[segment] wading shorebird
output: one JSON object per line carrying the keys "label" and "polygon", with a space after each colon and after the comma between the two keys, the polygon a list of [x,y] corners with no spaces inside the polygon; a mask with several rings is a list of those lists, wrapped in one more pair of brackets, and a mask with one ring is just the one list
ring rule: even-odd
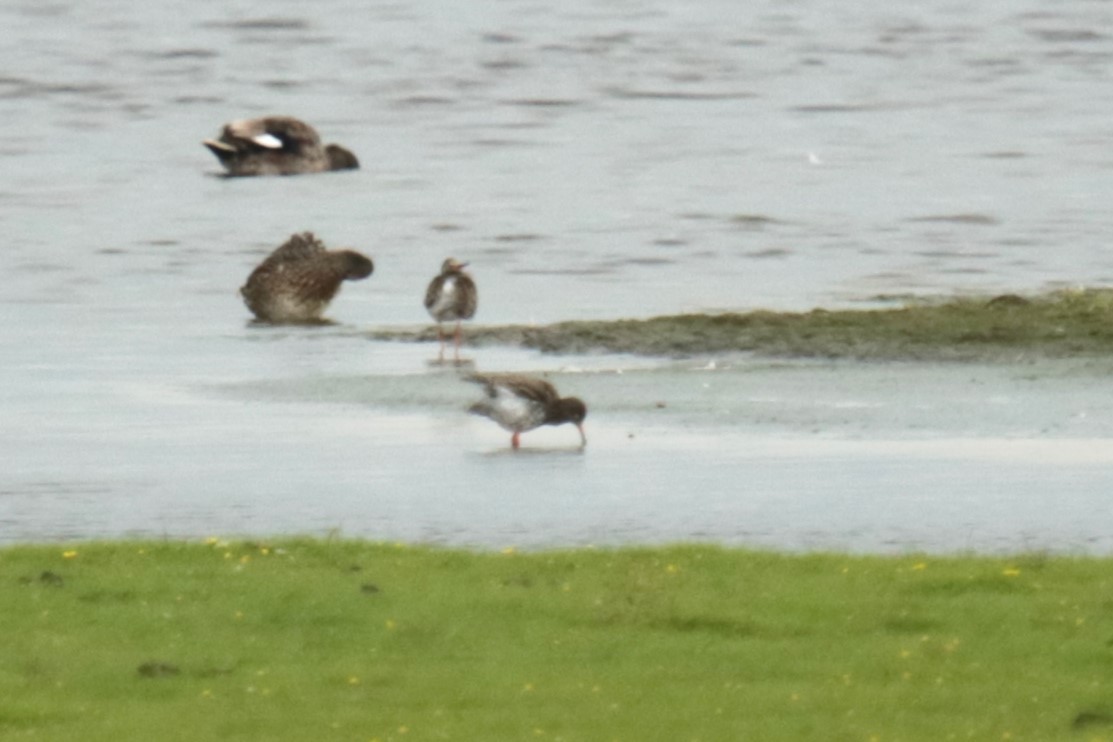
{"label": "wading shorebird", "polygon": [[359,168],[359,162],[352,152],[336,144],[322,145],[316,130],[304,122],[288,116],[269,116],[261,118],[237,120],[225,125],[219,138],[203,140],[203,144],[210,149],[231,176],[291,175]]}
{"label": "wading shorebird", "polygon": [[310,323],[320,321],[322,313],[339,290],[343,280],[360,280],[373,273],[373,263],[370,258],[351,250],[330,251],[310,232],[292,235],[289,240],[271,253],[250,275],[240,292],[247,306],[259,320],[272,323]]}
{"label": "wading shorebird", "polygon": [[512,433],[511,445],[515,449],[520,448],[520,434],[544,425],[574,424],[580,433],[581,447],[586,446],[586,436],[583,429],[583,424],[587,411],[585,403],[576,397],[561,397],[553,385],[542,379],[516,374],[473,374],[464,378],[468,381],[479,384],[484,388],[485,398],[470,407],[469,412],[487,417]]}
{"label": "wading shorebird", "polygon": [[455,321],[454,346],[454,361],[460,362],[459,354],[462,338],[461,321],[473,318],[477,308],[477,288],[472,278],[463,270],[469,263],[460,262],[450,257],[443,262],[440,274],[431,280],[425,295],[424,305],[432,317],[436,320],[440,350],[438,360],[444,362],[445,340],[442,323]]}

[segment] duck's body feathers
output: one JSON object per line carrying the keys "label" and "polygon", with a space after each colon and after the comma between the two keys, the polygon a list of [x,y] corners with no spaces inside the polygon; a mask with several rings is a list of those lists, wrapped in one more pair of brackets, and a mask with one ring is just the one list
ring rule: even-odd
{"label": "duck's body feathers", "polygon": [[359,164],[354,154],[336,144],[323,146],[316,130],[301,120],[286,116],[269,116],[260,118],[238,120],[226,124],[218,139],[207,139],[202,142],[218,159],[231,176],[284,175],[299,174],[358,168]]}
{"label": "duck's body feathers", "polygon": [[259,320],[276,323],[307,322],[319,321],[322,313],[336,294],[344,280],[359,280],[373,273],[373,262],[362,254],[349,250],[330,251],[311,233],[293,234],[288,241],[274,251],[253,271],[240,291],[245,303]]}

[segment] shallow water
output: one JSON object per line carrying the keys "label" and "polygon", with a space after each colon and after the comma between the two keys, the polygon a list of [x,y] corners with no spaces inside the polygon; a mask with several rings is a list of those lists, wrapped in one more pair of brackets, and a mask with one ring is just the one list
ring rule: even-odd
{"label": "shallow water", "polygon": [[[0,542],[105,536],[324,533],[487,546],[544,546],[700,539],[785,548],[1112,551],[1104,496],[1113,482],[1106,367],[1076,363],[969,366],[770,364],[746,358],[676,363],[618,357],[563,358],[486,348],[472,352],[479,369],[557,370],[559,386],[590,401],[589,447],[577,453],[570,428],[527,434],[528,453],[508,456],[503,432],[463,413],[470,389],[428,362],[432,347],[366,341],[366,327],[426,322],[420,295],[445,255],[470,260],[482,294],[478,322],[519,323],[725,309],[868,305],[907,295],[1037,290],[1113,284],[1110,232],[1113,10],[1098,0],[1061,3],[861,3],[833,10],[821,3],[563,3],[559,4],[275,3],[12,2],[0,8],[7,65],[0,77],[0,220],[6,231],[0,336]],[[333,246],[354,246],[376,259],[372,278],[346,286],[328,313],[341,324],[320,328],[253,327],[235,291],[256,263],[291,232],[309,229]],[[199,142],[232,118],[278,112],[302,116],[361,157],[362,171],[301,178],[224,180]]]}

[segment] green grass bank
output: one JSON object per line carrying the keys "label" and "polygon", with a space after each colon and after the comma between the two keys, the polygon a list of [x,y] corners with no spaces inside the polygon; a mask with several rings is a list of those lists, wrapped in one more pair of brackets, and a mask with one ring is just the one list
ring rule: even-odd
{"label": "green grass bank", "polygon": [[434,740],[769,741],[1113,740],[1113,559],[1055,557],[876,557],[776,554],[691,546],[523,553],[468,552],[333,540],[289,540],[257,543],[212,541],[207,543],[132,542],[0,548],[0,619],[5,645],[0,657],[0,740],[335,740],[397,742]]}
{"label": "green grass bank", "polygon": [[[676,357],[732,352],[747,352],[771,356],[898,360],[1009,360],[1021,357],[1107,356],[1113,353],[1113,289],[1087,289],[1056,292],[1032,297],[1009,295],[917,302],[894,308],[862,310],[815,310],[801,313],[761,311],[715,314],[685,314],[640,320],[570,321],[544,326],[473,326],[466,331],[469,345],[515,345],[555,353],[614,352]],[[370,334],[377,340],[436,341],[435,329],[427,328],[419,330],[383,329]]]}

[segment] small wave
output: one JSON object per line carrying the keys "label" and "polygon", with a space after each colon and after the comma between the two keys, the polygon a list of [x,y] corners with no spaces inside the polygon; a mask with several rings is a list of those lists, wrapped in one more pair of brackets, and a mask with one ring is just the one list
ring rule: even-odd
{"label": "small wave", "polygon": [[915,251],[914,254],[921,257],[937,259],[995,259],[1000,257],[1000,253],[980,251],[982,252],[971,252],[959,250],[936,249]]}
{"label": "small wave", "polygon": [[217,104],[225,102],[224,98],[219,96],[201,95],[185,95],[183,96],[178,96],[172,99],[175,104],[181,104],[188,105],[202,103],[208,103]]}
{"label": "small wave", "polygon": [[793,254],[792,250],[785,248],[768,248],[745,253],[744,257],[754,259],[773,259],[789,257]]}
{"label": "small wave", "polygon": [[277,90],[290,90],[300,88],[305,86],[305,82],[285,79],[274,79],[261,82],[264,87]]}
{"label": "small wave", "polygon": [[651,257],[632,257],[615,262],[619,265],[648,266],[659,266],[676,264],[675,260],[669,258]]}
{"label": "small wave", "polygon": [[401,97],[393,100],[393,105],[400,108],[407,107],[441,106],[452,105],[456,103],[456,99],[447,96],[437,95],[423,95],[420,94]]}
{"label": "small wave", "polygon": [[788,110],[804,113],[858,113],[875,111],[883,107],[875,105],[853,104],[805,104],[803,105],[791,106]]}
{"label": "small wave", "polygon": [[495,236],[494,239],[497,242],[507,243],[508,242],[520,242],[535,241],[544,239],[544,236],[534,233],[517,233],[513,234],[504,234]]}
{"label": "small wave", "polygon": [[930,215],[918,217],[913,217],[906,219],[907,222],[916,223],[946,223],[988,226],[998,225],[1000,221],[994,217],[988,215],[975,213],[958,213],[960,214],[942,215]]}
{"label": "small wave", "polygon": [[785,223],[775,218],[756,214],[738,214],[729,218],[730,223],[735,226],[742,227],[753,230],[762,229],[769,226],[784,224]]}
{"label": "small wave", "polygon": [[1028,32],[1030,36],[1042,41],[1057,43],[1068,42],[1072,43],[1083,42],[1094,42],[1108,40],[1108,36],[1089,29],[1036,29]]}
{"label": "small wave", "polygon": [[219,56],[219,52],[211,49],[201,48],[180,48],[166,50],[142,52],[141,55],[146,58],[154,60],[204,59],[214,58]]}
{"label": "small wave", "polygon": [[48,82],[16,77],[2,77],[0,81],[0,98],[32,98],[45,96],[64,95],[89,96],[96,98],[108,98],[115,99],[121,97],[120,91],[109,85],[97,83]]}
{"label": "small wave", "polygon": [[526,268],[509,270],[508,273],[522,275],[555,275],[586,276],[605,275],[612,274],[616,272],[614,268],[609,266],[589,266],[591,267],[569,268],[564,269],[558,268],[553,268],[549,269],[541,268]]}
{"label": "small wave", "polygon": [[676,101],[711,101],[742,100],[757,97],[753,93],[741,91],[701,91],[634,89],[624,88],[607,88],[602,92],[612,97],[622,99],[671,100]]}
{"label": "small wave", "polygon": [[525,69],[528,65],[524,62],[518,60],[506,59],[493,60],[483,62],[479,65],[485,69],[499,71]]}
{"label": "small wave", "polygon": [[307,30],[311,27],[309,22],[303,19],[275,17],[277,18],[262,18],[244,19],[233,21],[209,21],[201,23],[201,27],[228,30],[239,30],[262,31],[272,30],[289,31],[295,30],[300,31]]}
{"label": "small wave", "polygon": [[471,140],[471,144],[480,147],[490,148],[513,147],[533,147],[538,146],[538,142],[520,139],[500,138],[479,138]]}
{"label": "small wave", "polygon": [[112,492],[111,488],[108,484],[80,481],[46,480],[44,481],[33,481],[20,485],[8,486],[0,489],[0,497],[61,497],[75,495],[100,496]]}
{"label": "small wave", "polygon": [[560,107],[569,107],[579,105],[580,101],[570,99],[530,98],[525,99],[513,99],[501,101],[505,105],[551,108]]}
{"label": "small wave", "polygon": [[497,32],[492,32],[490,33],[486,33],[481,36],[482,41],[493,44],[509,44],[521,42],[521,38],[512,34]]}

